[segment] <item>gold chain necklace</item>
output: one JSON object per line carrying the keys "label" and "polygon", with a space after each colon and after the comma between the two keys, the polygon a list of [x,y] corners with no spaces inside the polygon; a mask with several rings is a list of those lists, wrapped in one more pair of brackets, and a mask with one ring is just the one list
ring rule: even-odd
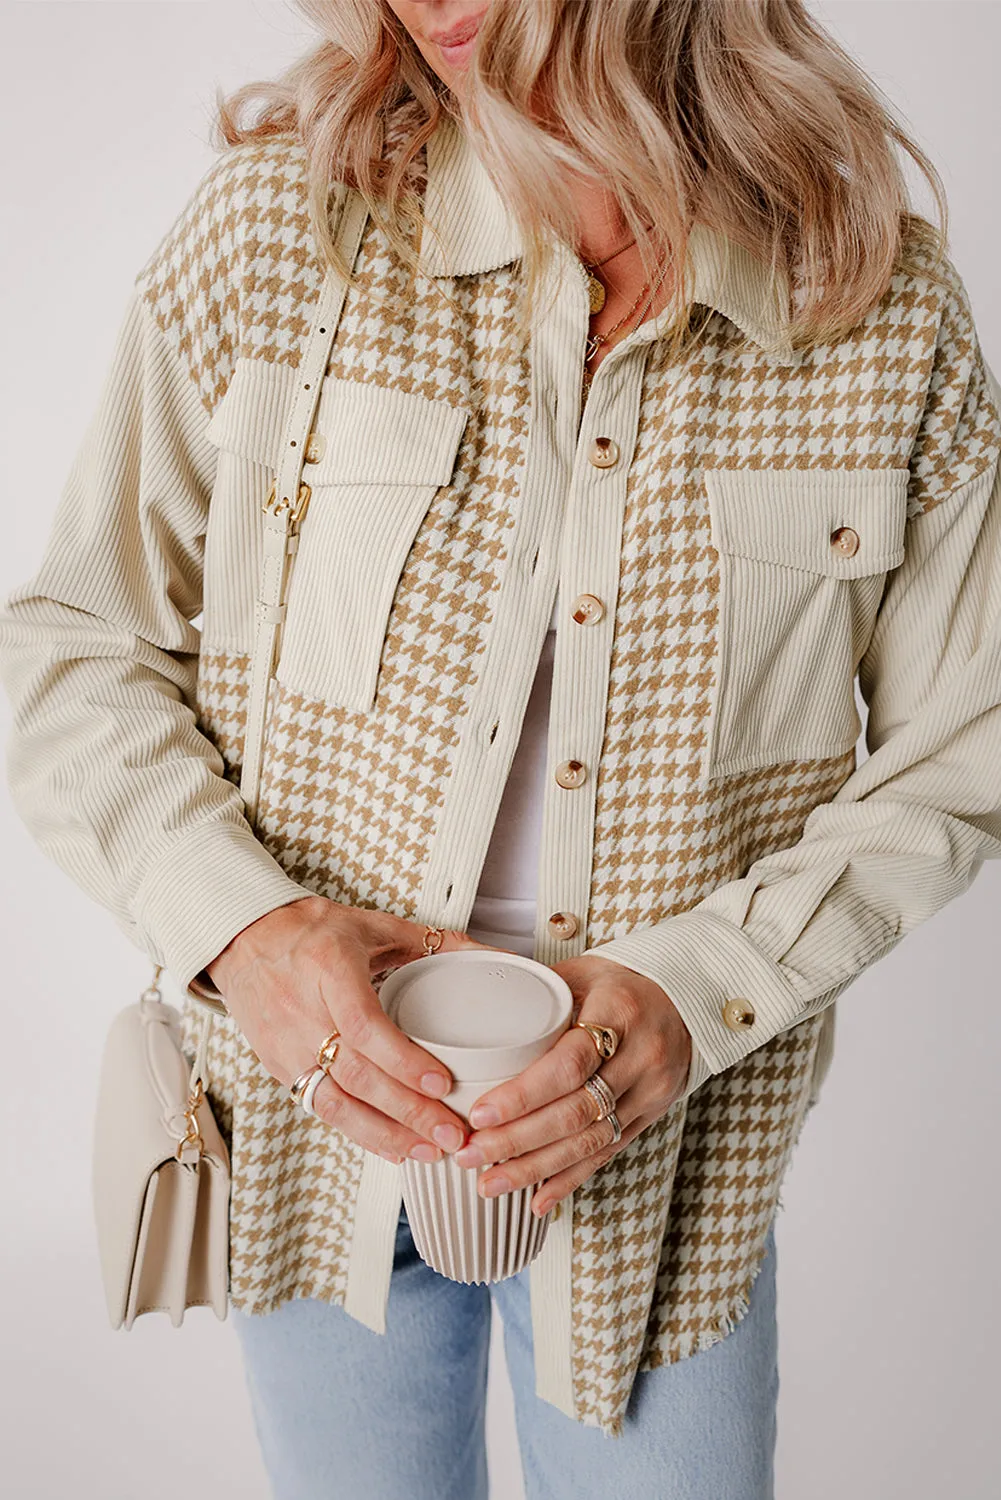
{"label": "gold chain necklace", "polygon": [[606,290],[601,280],[592,273],[617,256],[636,242],[635,238],[599,262],[592,262],[582,259],[581,262],[587,274],[590,312],[594,313],[600,311],[604,306],[606,298]]}
{"label": "gold chain necklace", "polygon": [[[586,400],[593,376],[587,365],[602,344],[607,343],[612,337],[636,311],[645,295],[649,292],[649,296],[640,318],[640,323],[667,276],[669,267],[665,267],[655,286],[651,289],[649,281],[645,284],[631,307],[613,327],[603,334],[593,334],[586,340],[582,381],[582,400]],[[579,262],[584,276],[589,275],[583,263]]]}

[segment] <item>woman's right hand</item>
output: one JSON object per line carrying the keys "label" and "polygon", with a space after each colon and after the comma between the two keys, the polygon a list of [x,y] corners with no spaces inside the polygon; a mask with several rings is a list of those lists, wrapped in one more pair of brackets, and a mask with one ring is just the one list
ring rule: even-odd
{"label": "woman's right hand", "polygon": [[[376,975],[423,955],[425,926],[382,911],[352,907],[315,894],[270,911],[241,930],[206,967],[228,1010],[266,1070],[286,1087],[316,1063],[316,1051],[335,1027],[342,1035],[336,1059],[315,1091],[313,1106],[317,1116],[365,1148],[397,1163],[408,1154],[428,1162],[460,1148],[470,1131],[464,1120],[439,1101],[453,1086],[446,1067],[411,1039],[387,1017],[370,980]],[[483,946],[459,931],[446,930],[439,951]]]}

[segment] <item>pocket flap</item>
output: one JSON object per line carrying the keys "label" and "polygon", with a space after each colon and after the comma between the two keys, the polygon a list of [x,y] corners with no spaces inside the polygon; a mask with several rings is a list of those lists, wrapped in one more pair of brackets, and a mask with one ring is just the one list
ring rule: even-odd
{"label": "pocket flap", "polygon": [[[451,481],[459,443],[469,414],[464,409],[423,395],[330,375],[323,380],[313,433],[322,440],[320,460],[304,464],[303,479],[312,485],[371,483],[437,487]],[[243,357],[237,360],[228,388],[206,427],[206,437],[217,445],[277,470],[288,407],[298,373],[289,366]]]}
{"label": "pocket flap", "polygon": [[[903,562],[909,468],[806,469],[746,468],[716,468],[703,471],[709,507],[712,545],[720,552],[847,578],[888,571]],[[857,549],[851,555],[832,544],[832,535],[841,528],[850,528],[858,537]]]}
{"label": "pocket flap", "polygon": [[227,388],[205,428],[205,437],[218,447],[276,469],[286,414],[297,372],[287,365],[242,356],[237,359]]}
{"label": "pocket flap", "polygon": [[304,479],[319,484],[386,483],[437,487],[451,482],[457,449],[469,415],[463,408],[415,393],[342,378],[327,377],[323,383],[314,430],[324,441],[323,458],[304,467]]}

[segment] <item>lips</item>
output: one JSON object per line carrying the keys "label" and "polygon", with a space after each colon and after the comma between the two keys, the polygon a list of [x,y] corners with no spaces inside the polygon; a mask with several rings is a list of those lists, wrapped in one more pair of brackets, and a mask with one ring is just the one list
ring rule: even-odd
{"label": "lips", "polygon": [[455,27],[450,31],[431,35],[429,39],[434,44],[440,47],[454,47],[467,42],[475,36],[481,24],[481,17],[477,17]]}

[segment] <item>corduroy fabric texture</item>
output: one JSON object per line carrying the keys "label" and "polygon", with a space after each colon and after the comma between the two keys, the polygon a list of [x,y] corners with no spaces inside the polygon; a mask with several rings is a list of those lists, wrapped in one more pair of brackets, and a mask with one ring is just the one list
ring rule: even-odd
{"label": "corduroy fabric texture", "polygon": [[[567,1306],[537,1310],[536,1335],[568,1342],[569,1386],[541,1391],[578,1420],[618,1434],[636,1370],[683,1358],[725,1336],[745,1309],[790,1154],[831,1062],[835,1001],[849,983],[1001,854],[1001,531],[999,395],[954,266],[946,289],[903,274],[846,341],[800,354],[783,339],[780,292],[746,256],[707,231],[692,243],[697,300],[714,310],[692,356],[671,365],[651,319],[604,360],[579,411],[587,294],[572,272],[528,346],[513,337],[519,239],[468,143],[447,120],[412,169],[438,233],[415,291],[373,221],[366,225],[314,425],[324,441],[291,581],[288,617],[269,711],[257,833],[246,824],[237,790],[260,547],[260,508],[273,473],[301,344],[322,276],[308,224],[304,152],[291,136],[230,149],[216,161],[134,281],[107,383],[65,490],[42,565],[0,614],[0,665],[15,712],[7,775],[19,811],[39,842],[183,988],[255,916],[311,893],[459,928],[466,922],[555,596],[598,595],[607,611],[597,626],[558,621],[549,760],[585,763],[582,787],[549,786],[543,815],[536,958],[552,963],[592,948],[658,981],[676,1002],[695,1040],[686,1094],[574,1194]],[[366,1152],[298,1111],[229,1021],[216,1023],[209,1058],[214,1105],[232,1144],[231,1297],[251,1312],[306,1294],[344,1302]],[[855,672],[868,704],[867,759],[856,765]],[[561,942],[546,925],[558,910],[578,916],[579,936]],[[618,462],[602,469],[588,459],[598,435],[618,443]],[[724,1007],[738,997],[754,1008],[754,1024],[732,1031]],[[386,153],[398,149],[413,124],[405,109],[388,123]],[[858,537],[853,553],[831,540],[846,527]]]}

